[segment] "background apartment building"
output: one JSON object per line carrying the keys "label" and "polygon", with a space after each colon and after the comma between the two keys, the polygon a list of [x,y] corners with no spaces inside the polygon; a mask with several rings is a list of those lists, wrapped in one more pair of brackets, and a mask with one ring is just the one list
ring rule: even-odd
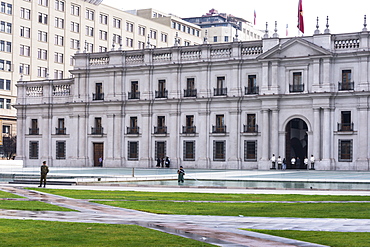
{"label": "background apartment building", "polygon": [[[186,22],[175,16],[170,16],[151,10],[152,19],[145,18],[132,12],[129,13],[100,3],[103,1],[81,0],[0,0],[0,117],[3,135],[16,135],[16,111],[11,105],[15,103],[16,95],[16,81],[22,80],[62,79],[71,77],[70,71],[74,64],[73,54],[78,53],[105,52],[118,49],[126,50],[162,47],[170,47],[174,45],[193,45],[200,44],[202,40],[199,26]],[[174,28],[175,24],[181,28]],[[153,17],[159,20],[153,21]]]}

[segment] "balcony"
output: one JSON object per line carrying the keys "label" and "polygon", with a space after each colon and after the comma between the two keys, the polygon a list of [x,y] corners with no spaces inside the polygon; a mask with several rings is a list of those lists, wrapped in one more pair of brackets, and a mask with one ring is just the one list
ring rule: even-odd
{"label": "balcony", "polygon": [[184,92],[184,97],[197,97],[197,89],[185,89]]}
{"label": "balcony", "polygon": [[168,98],[168,90],[163,90],[161,91],[155,91],[155,98]]}
{"label": "balcony", "polygon": [[128,99],[140,99],[140,92],[128,92]]}
{"label": "balcony", "polygon": [[58,135],[65,135],[66,133],[66,128],[60,128],[56,127],[55,130],[55,134]]}
{"label": "balcony", "polygon": [[243,130],[244,133],[257,133],[258,131],[258,125],[244,125]]}
{"label": "balcony", "polygon": [[300,84],[296,85],[289,85],[289,92],[293,93],[296,92],[303,92],[304,90],[304,84]]}
{"label": "balcony", "polygon": [[154,134],[167,134],[167,126],[154,126]]}
{"label": "balcony", "polygon": [[227,88],[214,88],[214,96],[226,96],[227,94]]}
{"label": "balcony", "polygon": [[103,128],[101,127],[96,127],[98,128],[94,127],[91,127],[91,134],[94,135],[103,135]]}
{"label": "balcony", "polygon": [[354,90],[354,82],[345,82],[347,83],[338,82],[338,89],[339,91]]}
{"label": "balcony", "polygon": [[29,128],[29,135],[39,135],[39,128]]}
{"label": "balcony", "polygon": [[338,131],[353,131],[354,129],[354,124],[352,123],[338,123]]}
{"label": "balcony", "polygon": [[259,86],[254,86],[252,87],[245,87],[245,95],[259,94]]}
{"label": "balcony", "polygon": [[196,132],[196,126],[182,126],[182,133],[185,134],[195,134]]}
{"label": "balcony", "polygon": [[139,127],[127,127],[127,134],[139,134]]}
{"label": "balcony", "polygon": [[212,133],[226,133],[226,125],[222,125],[218,126],[218,125],[216,126],[212,126]]}
{"label": "balcony", "polygon": [[93,100],[104,100],[104,93],[93,93]]}

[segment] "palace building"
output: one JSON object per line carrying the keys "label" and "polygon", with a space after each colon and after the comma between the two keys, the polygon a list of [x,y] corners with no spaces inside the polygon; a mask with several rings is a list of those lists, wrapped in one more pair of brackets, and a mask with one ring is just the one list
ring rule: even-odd
{"label": "palace building", "polygon": [[[316,158],[315,170],[369,170],[370,118],[370,35],[365,26],[360,33],[330,34],[329,29],[322,33],[317,30],[313,36],[279,38],[276,33],[271,37],[265,36],[262,40],[124,51],[116,50],[107,52],[75,54],[75,68],[70,71],[74,78],[63,79],[22,80],[17,83],[18,95],[16,104],[18,125],[17,159],[22,159],[27,166],[39,166],[39,160],[47,160],[50,166],[97,167],[102,157],[104,167],[135,167],[148,168],[155,167],[157,158],[170,157],[172,167],[182,166],[189,168],[212,169],[253,169],[266,170],[271,168],[270,157],[274,154],[287,159],[287,168],[304,169],[303,159],[312,155]],[[300,158],[301,166],[289,164],[292,157]]]}

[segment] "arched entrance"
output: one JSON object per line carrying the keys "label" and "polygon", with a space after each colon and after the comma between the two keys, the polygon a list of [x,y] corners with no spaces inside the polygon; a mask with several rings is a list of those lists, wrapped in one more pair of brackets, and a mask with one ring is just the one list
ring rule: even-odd
{"label": "arched entrance", "polygon": [[[307,156],[308,151],[307,146],[308,148],[308,137],[307,133],[308,129],[307,124],[303,120],[298,118],[294,118],[287,123],[285,131],[286,135],[285,134],[286,142],[285,155],[288,169],[307,169],[304,164],[304,160]],[[297,162],[293,165],[291,162],[292,157],[295,157],[296,161]]]}

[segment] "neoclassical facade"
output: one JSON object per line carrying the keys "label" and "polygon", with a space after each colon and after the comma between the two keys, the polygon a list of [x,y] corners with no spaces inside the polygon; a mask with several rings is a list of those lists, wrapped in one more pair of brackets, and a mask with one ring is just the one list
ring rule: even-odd
{"label": "neoclassical facade", "polygon": [[[74,55],[76,62],[72,79],[29,81],[19,81],[17,104],[18,134],[17,159],[22,159],[26,166],[38,166],[41,160],[47,160],[51,166],[91,167],[100,165],[99,158],[103,159],[103,167],[155,167],[157,158],[170,157],[172,168],[181,165],[187,168],[212,169],[255,169],[266,170],[271,168],[270,158],[272,154],[287,158],[287,168],[307,168],[302,164],[304,158],[313,155],[316,159],[315,170],[369,170],[370,118],[369,110],[370,82],[370,46],[370,33],[364,28],[362,32],[345,34],[317,34],[310,36],[287,38],[267,38],[257,41],[237,42],[218,44],[96,53],[82,53]],[[290,157],[300,158],[302,165],[291,165]]]}

